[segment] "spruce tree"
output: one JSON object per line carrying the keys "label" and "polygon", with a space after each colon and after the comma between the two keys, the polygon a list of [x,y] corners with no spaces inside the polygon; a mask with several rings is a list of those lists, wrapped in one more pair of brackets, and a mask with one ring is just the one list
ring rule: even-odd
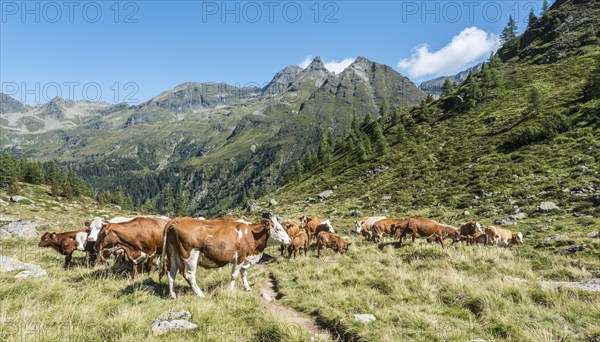
{"label": "spruce tree", "polygon": [[170,216],[172,215],[174,207],[173,206],[173,189],[170,183],[167,183],[163,190],[162,198],[163,200],[163,214]]}
{"label": "spruce tree", "polygon": [[389,113],[389,106],[386,100],[383,100],[383,101],[380,107],[379,114],[381,118],[386,117]]}
{"label": "spruce tree", "polygon": [[533,9],[532,7],[529,14],[528,23],[528,27],[532,27],[532,26],[537,20],[538,19],[535,14]]}
{"label": "spruce tree", "polygon": [[548,1],[546,0],[544,0],[541,10],[541,16],[542,16],[548,12],[549,6]]}
{"label": "spruce tree", "polygon": [[58,169],[58,168],[54,162],[50,162],[48,166],[48,170],[46,179],[46,183],[51,186],[51,195],[54,197],[59,196],[60,194],[61,175],[59,170]]}
{"label": "spruce tree", "polygon": [[382,127],[378,120],[376,121],[373,127],[373,131],[372,135],[374,139],[374,142],[378,155],[384,155],[387,153],[388,149],[388,145],[384,135]]}
{"label": "spruce tree", "polygon": [[530,114],[538,114],[541,112],[543,104],[543,100],[542,95],[538,87],[539,86],[534,85],[531,89],[529,95],[529,110]]}
{"label": "spruce tree", "polygon": [[516,40],[516,35],[518,28],[516,22],[510,14],[509,20],[507,24],[503,30],[500,36],[501,41],[504,46],[512,45]]}
{"label": "spruce tree", "polygon": [[449,79],[446,79],[442,87],[442,96],[448,96],[455,92],[455,83]]}
{"label": "spruce tree", "polygon": [[426,121],[429,119],[430,111],[429,113],[429,108],[427,104],[426,100],[422,100],[420,105],[417,111],[417,119],[420,121]]}
{"label": "spruce tree", "polygon": [[394,126],[395,126],[399,125],[401,121],[400,114],[398,109],[395,109],[392,113],[391,121],[391,125]]}
{"label": "spruce tree", "polygon": [[324,133],[322,137],[320,145],[318,150],[317,155],[319,162],[323,165],[327,165],[330,163],[332,155],[331,149],[330,140],[327,134],[328,133]]}
{"label": "spruce tree", "polygon": [[399,125],[396,132],[396,142],[399,144],[405,143],[404,142],[406,138],[406,131],[403,125]]}

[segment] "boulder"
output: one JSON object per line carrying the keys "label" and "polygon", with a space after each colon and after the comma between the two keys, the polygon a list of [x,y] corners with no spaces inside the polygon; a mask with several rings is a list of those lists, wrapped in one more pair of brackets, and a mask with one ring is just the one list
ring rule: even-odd
{"label": "boulder", "polygon": [[172,330],[181,331],[195,329],[199,326],[186,320],[191,318],[190,312],[185,310],[180,311],[164,313],[152,322],[151,329],[154,335],[161,335],[167,333]]}
{"label": "boulder", "polygon": [[516,223],[516,222],[511,220],[508,218],[506,219],[498,219],[494,221],[495,224],[502,225],[515,225]]}
{"label": "boulder", "polygon": [[260,208],[255,200],[248,200],[245,205],[245,208],[247,212],[256,212],[260,211],[261,208]]}
{"label": "boulder", "polygon": [[1,199],[0,200],[0,207],[3,206],[8,206],[9,204],[9,203]]}
{"label": "boulder", "polygon": [[354,314],[354,317],[356,320],[365,324],[368,324],[376,320],[376,317],[372,314]]}
{"label": "boulder", "polygon": [[348,214],[352,217],[358,217],[362,215],[362,212],[358,211],[360,210],[354,209],[356,210],[351,210]]}
{"label": "boulder", "polygon": [[561,254],[574,254],[578,252],[583,251],[589,248],[588,246],[584,244],[584,245],[573,246],[559,252]]}
{"label": "boulder", "polygon": [[547,201],[548,202],[543,202],[539,205],[538,210],[542,212],[549,212],[555,210],[560,210],[560,209],[555,203]]}
{"label": "boulder", "polygon": [[575,244],[575,240],[574,240],[570,238],[566,235],[554,235],[556,236],[552,236],[545,238],[547,239],[542,240],[541,244],[544,246],[564,246],[571,245]]}
{"label": "boulder", "polygon": [[35,266],[35,267],[29,270],[25,270],[20,272],[16,275],[13,277],[16,279],[24,279],[38,277],[46,276],[47,275],[47,271],[38,266]]}
{"label": "boulder", "polygon": [[23,196],[17,195],[13,196],[10,199],[11,202],[15,202],[16,203],[27,200],[30,201],[29,199]]}
{"label": "boulder", "polygon": [[16,259],[8,257],[9,256],[0,255],[0,272],[22,271],[13,277],[16,279],[22,279],[35,277],[46,276],[47,272],[39,266],[31,264],[24,263]]}
{"label": "boulder", "polygon": [[513,215],[510,215],[508,218],[511,220],[521,220],[527,218],[527,213],[523,212],[519,212]]}
{"label": "boulder", "polygon": [[600,292],[600,278],[593,278],[577,282],[567,282],[545,281],[538,281],[538,285],[542,288],[548,289],[571,288],[580,290],[596,292]]}
{"label": "boulder", "polygon": [[274,301],[273,297],[267,293],[266,292],[262,292],[264,293],[261,293],[261,296],[265,301],[270,302]]}
{"label": "boulder", "polygon": [[587,234],[587,237],[590,238],[600,238],[600,232],[596,231],[597,232],[591,232]]}
{"label": "boulder", "polygon": [[333,191],[331,190],[326,190],[316,195],[321,199],[326,199],[332,196],[333,195]]}
{"label": "boulder", "polygon": [[40,236],[36,229],[38,225],[29,221],[20,220],[12,222],[0,227],[0,238],[20,237],[25,238],[31,238]]}
{"label": "boulder", "polygon": [[470,212],[465,210],[462,214],[464,216],[470,216]]}
{"label": "boulder", "polygon": [[269,205],[271,206],[275,206],[279,204],[278,203],[276,200],[271,198],[269,201]]}

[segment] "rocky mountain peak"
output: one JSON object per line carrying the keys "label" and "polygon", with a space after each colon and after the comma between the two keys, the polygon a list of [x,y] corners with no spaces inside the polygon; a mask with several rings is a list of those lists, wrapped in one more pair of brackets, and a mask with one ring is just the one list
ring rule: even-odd
{"label": "rocky mountain peak", "polygon": [[15,112],[18,112],[24,109],[25,105],[19,101],[6,94],[0,92],[0,114]]}
{"label": "rocky mountain peak", "polygon": [[304,69],[298,66],[288,66],[276,73],[271,82],[262,89],[263,94],[272,95],[283,93],[290,85],[294,79],[298,74],[304,70]]}

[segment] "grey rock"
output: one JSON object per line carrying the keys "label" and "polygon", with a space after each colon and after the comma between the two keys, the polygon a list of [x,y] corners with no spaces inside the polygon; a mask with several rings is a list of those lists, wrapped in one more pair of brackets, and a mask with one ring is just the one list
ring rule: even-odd
{"label": "grey rock", "polygon": [[9,203],[1,199],[0,200],[0,206],[8,206],[9,204]]}
{"label": "grey rock", "polygon": [[269,205],[271,206],[275,206],[279,204],[278,203],[276,200],[271,198],[269,201]]}
{"label": "grey rock", "polygon": [[462,214],[464,216],[470,216],[470,212],[465,210]]}
{"label": "grey rock", "polygon": [[514,225],[517,223],[509,219],[498,219],[494,221],[495,224],[502,225]]}
{"label": "grey rock", "polygon": [[321,199],[326,199],[332,196],[333,195],[333,191],[331,190],[326,190],[316,195]]}
{"label": "grey rock", "polygon": [[0,221],[10,222],[17,221],[20,219],[8,216],[0,216]]}
{"label": "grey rock", "polygon": [[587,234],[587,237],[590,238],[600,238],[600,232],[596,231],[597,232],[591,232]]}
{"label": "grey rock", "polygon": [[10,201],[13,202],[17,203],[25,200],[29,200],[29,199],[23,196],[17,195],[10,197]]}
{"label": "grey rock", "polygon": [[362,215],[362,211],[361,213],[360,211],[355,209],[356,210],[351,210],[348,214],[352,217],[357,217]]}
{"label": "grey rock", "polygon": [[584,244],[585,245],[573,246],[559,252],[559,254],[574,254],[578,252],[583,251],[589,248],[588,246]]}
{"label": "grey rock", "polygon": [[541,244],[545,246],[560,246],[571,245],[575,243],[575,241],[567,236],[568,235],[554,235],[556,236],[551,236],[543,240],[542,240]]}
{"label": "grey rock", "polygon": [[365,324],[368,324],[376,320],[376,317],[372,314],[354,314],[354,317],[356,320]]}
{"label": "grey rock", "polygon": [[264,292],[260,294],[262,295],[261,296],[265,301],[270,302],[274,301],[273,297],[268,294],[269,293]]}
{"label": "grey rock", "polygon": [[513,215],[510,215],[509,218],[511,220],[520,220],[524,219],[528,217],[527,213],[523,212],[519,212]]}
{"label": "grey rock", "polygon": [[261,210],[260,206],[258,206],[257,202],[254,200],[248,200],[245,205],[246,211],[251,212],[257,212]]}
{"label": "grey rock", "polygon": [[199,326],[186,320],[177,319],[170,321],[163,321],[157,320],[153,321],[151,328],[154,335],[162,335],[167,333],[172,330],[177,331],[182,331],[195,329]]}
{"label": "grey rock", "polygon": [[547,201],[548,202],[543,202],[538,206],[539,211],[543,212],[547,212],[555,210],[560,210],[560,209],[555,203]]}
{"label": "grey rock", "polygon": [[46,276],[47,275],[47,271],[38,266],[35,266],[35,267],[29,270],[25,270],[20,272],[16,275],[13,277],[16,279],[22,279],[38,277]]}
{"label": "grey rock", "polygon": [[15,221],[0,227],[0,238],[18,237],[27,238],[38,237],[39,233],[35,230],[38,225],[29,221],[19,220],[20,221]]}
{"label": "grey rock", "polygon": [[466,342],[486,342],[488,341],[478,338],[476,339],[469,340]]}
{"label": "grey rock", "polygon": [[181,311],[168,312],[163,314],[156,319],[162,321],[168,320],[166,321],[168,321],[176,319],[189,319],[191,318],[191,314],[189,311],[185,310],[181,310]]}
{"label": "grey rock", "polygon": [[600,278],[593,278],[585,280],[578,282],[566,282],[544,281],[538,281],[538,285],[542,288],[548,289],[571,288],[580,290],[596,292],[600,292]]}

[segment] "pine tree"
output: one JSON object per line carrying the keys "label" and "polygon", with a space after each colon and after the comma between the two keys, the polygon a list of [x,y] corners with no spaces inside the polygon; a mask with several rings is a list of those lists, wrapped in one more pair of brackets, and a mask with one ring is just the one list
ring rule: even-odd
{"label": "pine tree", "polygon": [[332,155],[330,140],[327,133],[324,133],[322,137],[320,145],[318,150],[317,155],[319,162],[323,165],[327,165],[330,163]]}
{"label": "pine tree", "polygon": [[549,5],[547,0],[544,0],[541,10],[541,15],[539,16],[542,16],[548,12],[549,6]]}
{"label": "pine tree", "polygon": [[455,83],[449,79],[446,79],[442,87],[442,96],[448,96],[455,92]]}
{"label": "pine tree", "polygon": [[0,157],[0,186],[4,186],[10,184],[13,178],[15,165],[15,161],[8,153],[3,153]]}
{"label": "pine tree", "polygon": [[51,194],[54,198],[55,197],[60,195],[60,186],[61,182],[60,180],[61,176],[59,171],[58,168],[54,162],[50,162],[48,168],[47,176],[46,178],[46,182],[51,188]]}
{"label": "pine tree", "polygon": [[187,205],[187,201],[183,191],[183,180],[181,180],[178,187],[177,196],[175,203],[175,205],[174,212],[175,210],[175,215],[180,216],[184,216],[186,212]]}
{"label": "pine tree", "polygon": [[396,141],[399,145],[400,144],[404,143],[406,136],[406,131],[403,125],[399,125],[396,132]]}
{"label": "pine tree", "polygon": [[163,200],[163,214],[167,215],[168,216],[172,215],[173,211],[173,189],[170,183],[167,183],[163,190],[162,198]]}
{"label": "pine tree", "polygon": [[476,107],[482,96],[482,92],[477,81],[470,70],[468,76],[465,82],[466,82],[467,96],[467,100],[468,108],[472,108]]}
{"label": "pine tree", "polygon": [[537,20],[538,19],[535,14],[533,9],[532,7],[529,14],[528,23],[528,27],[532,27],[532,26]]}
{"label": "pine tree", "polygon": [[373,131],[372,136],[373,134],[374,141],[378,155],[384,155],[387,153],[388,149],[388,145],[384,135],[383,130],[379,121],[376,121],[373,127]]}
{"label": "pine tree", "polygon": [[368,112],[367,112],[364,118],[362,126],[363,126],[363,129],[367,129],[372,122],[372,118],[370,113]]}
{"label": "pine tree", "polygon": [[75,196],[75,194],[72,186],[70,181],[67,179],[63,184],[63,193],[65,197],[69,200],[72,200]]}
{"label": "pine tree", "polygon": [[509,20],[507,24],[503,30],[500,36],[500,37],[502,44],[506,46],[511,45],[516,41],[516,33],[518,29],[517,25],[515,21],[512,16],[513,15],[510,15]]}
{"label": "pine tree", "polygon": [[542,95],[538,87],[539,86],[534,85],[531,89],[529,95],[529,110],[530,114],[538,114],[541,112],[543,104],[543,100]]}
{"label": "pine tree", "polygon": [[420,105],[417,111],[417,119],[420,121],[426,121],[429,119],[430,111],[429,113],[429,108],[426,101],[424,100],[423,100]]}
{"label": "pine tree", "polygon": [[363,162],[367,161],[368,159],[368,155],[365,147],[362,141],[360,141],[357,146],[358,149],[357,153],[360,161]]}
{"label": "pine tree", "polygon": [[491,73],[492,83],[495,88],[501,87],[503,83],[502,73],[501,72],[502,62],[498,55],[493,53],[490,55],[489,64],[489,68]]}
{"label": "pine tree", "polygon": [[392,112],[391,123],[392,126],[396,126],[400,124],[401,120],[399,110],[397,109]]}
{"label": "pine tree", "polygon": [[353,119],[351,125],[351,130],[354,132],[358,132],[360,129],[360,125],[357,117],[355,113],[353,116]]}
{"label": "pine tree", "polygon": [[380,107],[379,114],[381,118],[386,117],[389,113],[389,106],[386,100],[383,100],[383,101]]}

